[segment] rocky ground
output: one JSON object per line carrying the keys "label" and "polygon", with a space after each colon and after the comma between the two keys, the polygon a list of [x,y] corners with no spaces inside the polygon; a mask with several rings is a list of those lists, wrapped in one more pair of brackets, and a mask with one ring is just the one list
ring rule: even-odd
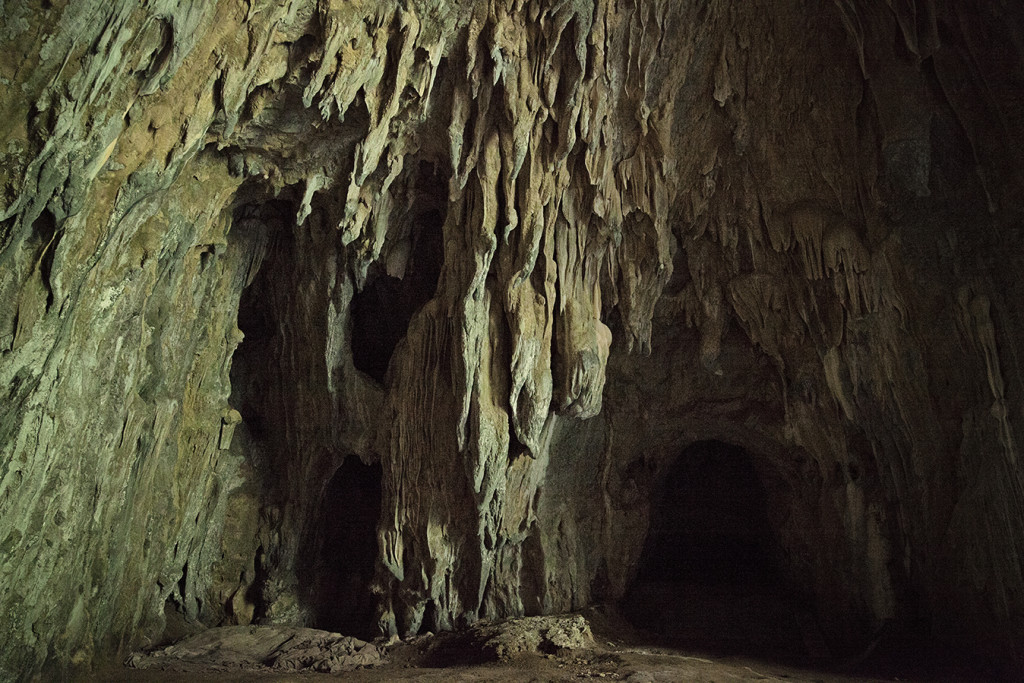
{"label": "rocky ground", "polygon": [[644,683],[667,681],[811,681],[822,683],[893,680],[910,681],[965,681],[994,680],[992,673],[970,662],[930,659],[919,651],[917,657],[898,659],[880,655],[843,667],[832,665],[813,666],[739,654],[712,653],[706,648],[651,646],[652,638],[627,626],[612,613],[591,611],[587,616],[535,617],[481,625],[467,631],[369,642],[322,631],[273,627],[231,627],[207,631],[160,651],[130,656],[125,666],[98,671],[86,681],[147,681],[200,683],[204,681],[301,681],[333,678],[370,683],[389,681],[572,681],[590,679]]}

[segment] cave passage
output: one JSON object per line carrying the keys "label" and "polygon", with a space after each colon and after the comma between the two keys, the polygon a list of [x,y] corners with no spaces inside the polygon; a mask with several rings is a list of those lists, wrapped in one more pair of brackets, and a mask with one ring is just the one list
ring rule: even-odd
{"label": "cave passage", "polygon": [[369,639],[376,636],[374,616],[375,606],[370,587],[373,578],[378,548],[377,531],[381,505],[382,467],[378,464],[365,465],[356,455],[348,455],[326,487],[318,521],[315,546],[313,599],[314,609],[314,627]]}
{"label": "cave passage", "polygon": [[793,595],[788,595],[780,571],[781,550],[769,521],[765,487],[751,454],[739,447],[716,441],[704,441],[689,446],[675,460],[652,497],[650,527],[634,582],[623,599],[623,611],[633,624],[674,644],[700,647],[723,653],[753,654],[792,659],[806,656]]}
{"label": "cave passage", "polygon": [[396,346],[405,335],[413,315],[435,295],[443,259],[442,227],[444,218],[440,211],[430,210],[419,215],[415,221],[404,272],[400,278],[381,271],[373,272],[364,288],[353,297],[351,310],[353,362],[356,368],[382,383]]}
{"label": "cave passage", "polygon": [[[236,285],[240,294],[237,324],[244,338],[232,357],[230,374],[232,392],[230,402],[244,416],[242,438],[263,441],[279,438],[285,433],[282,421],[286,406],[294,403],[294,399],[285,399],[277,385],[292,386],[295,382],[283,379],[279,374],[285,371],[280,361],[279,350],[283,343],[281,330],[288,318],[287,297],[282,284],[295,264],[291,241],[287,237],[287,228],[296,210],[291,203],[283,200],[270,200],[241,205],[236,211],[229,236],[229,256],[237,260]],[[258,452],[247,448],[247,458],[257,456]],[[267,368],[274,368],[276,372],[267,372]],[[265,465],[257,462],[257,469]]]}

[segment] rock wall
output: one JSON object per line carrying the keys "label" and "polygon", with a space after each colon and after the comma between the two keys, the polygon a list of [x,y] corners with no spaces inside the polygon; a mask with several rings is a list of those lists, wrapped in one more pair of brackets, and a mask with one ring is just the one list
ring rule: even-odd
{"label": "rock wall", "polygon": [[347,456],[382,468],[375,597],[384,633],[450,628],[482,618],[563,611],[622,596],[636,572],[654,486],[688,444],[712,438],[746,448],[765,471],[772,519],[791,577],[805,586],[831,643],[852,649],[883,623],[896,619],[1011,661],[1024,661],[1024,502],[1018,443],[1024,415],[1021,375],[1022,117],[1024,12],[1008,2],[800,1],[385,2],[196,0],[7,2],[0,5],[0,389],[0,669],[5,677],[88,666],[190,630],[223,623],[316,621],[319,524],[331,477]]}

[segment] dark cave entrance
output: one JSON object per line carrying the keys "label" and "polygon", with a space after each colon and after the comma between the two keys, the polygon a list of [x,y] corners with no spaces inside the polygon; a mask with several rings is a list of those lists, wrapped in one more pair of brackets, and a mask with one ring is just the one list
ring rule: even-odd
{"label": "dark cave entrance", "polygon": [[356,455],[348,455],[325,488],[315,534],[313,566],[313,591],[314,627],[369,639],[377,635],[375,619],[376,604],[371,591],[378,551],[377,532],[381,506],[382,467],[377,463],[366,465]]}
{"label": "dark cave entrance", "polygon": [[235,286],[239,296],[237,325],[244,335],[232,358],[230,403],[242,416],[230,447],[245,460],[245,493],[256,501],[259,518],[243,522],[252,526],[251,548],[238,548],[238,554],[255,556],[255,574],[246,593],[256,623],[268,618],[278,606],[299,604],[304,625],[373,638],[375,604],[369,591],[377,555],[376,529],[381,505],[381,466],[363,464],[355,454],[345,457],[335,422],[340,418],[326,380],[335,369],[326,363],[332,299],[330,288],[323,286],[340,249],[333,227],[327,227],[314,215],[302,225],[293,225],[297,208],[293,197],[266,200],[257,187],[248,189],[252,200],[236,207],[228,246],[235,265]]}
{"label": "dark cave entrance", "polygon": [[411,222],[409,240],[402,241],[388,260],[388,268],[372,267],[365,286],[353,296],[351,307],[353,364],[358,369],[382,384],[396,346],[406,335],[412,316],[435,295],[443,261],[442,229],[445,218],[443,210],[427,209],[416,213]]}
{"label": "dark cave entrance", "polygon": [[691,445],[671,464],[659,487],[653,492],[649,532],[639,562],[636,578],[622,601],[624,614],[637,626],[672,644],[694,646],[726,654],[768,655],[784,659],[804,659],[807,655],[801,624],[808,618],[787,586],[782,569],[783,552],[770,521],[765,480],[754,457],[743,448],[718,441],[703,441]]}
{"label": "dark cave entrance", "polygon": [[[276,441],[287,429],[282,423],[295,398],[287,391],[297,383],[287,375],[288,369],[281,367],[280,356],[284,343],[282,329],[292,324],[285,283],[289,282],[295,266],[294,246],[290,226],[296,210],[292,202],[282,199],[263,200],[259,196],[256,201],[241,204],[236,208],[229,237],[229,257],[236,262],[235,285],[239,298],[237,324],[244,337],[232,356],[230,378],[232,391],[230,404],[241,412],[243,423],[237,433],[244,452],[255,461],[254,465],[258,472],[269,466],[264,457],[264,451],[282,448],[282,444]],[[251,448],[251,443],[269,443],[268,448]],[[257,191],[247,186],[249,192]]]}

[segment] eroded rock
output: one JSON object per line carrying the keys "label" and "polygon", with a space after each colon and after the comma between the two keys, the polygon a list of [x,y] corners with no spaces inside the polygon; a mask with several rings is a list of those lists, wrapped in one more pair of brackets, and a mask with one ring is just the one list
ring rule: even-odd
{"label": "eroded rock", "polygon": [[1019,465],[1024,393],[1020,363],[1024,121],[1020,118],[1022,12],[1015,7],[965,2],[527,1],[397,2],[30,2],[5,3],[0,66],[0,652],[0,674],[47,671],[56,676],[161,640],[171,621],[191,631],[223,624],[313,624],[331,547],[322,520],[331,479],[348,457],[380,470],[379,521],[372,629],[405,636],[512,616],[570,611],[626,594],[650,523],[650,495],[688,445],[709,439],[745,448],[762,467],[783,571],[802,586],[832,644],[855,649],[884,622],[911,622],[1017,662],[1024,661],[1024,482]]}
{"label": "eroded rock", "polygon": [[381,654],[373,644],[351,637],[314,629],[267,626],[235,626],[210,629],[165,648],[144,654],[133,654],[126,663],[131,668],[204,674],[250,671],[255,672],[271,670],[276,671],[337,673],[379,665],[382,661]]}
{"label": "eroded rock", "polygon": [[451,633],[431,634],[410,640],[423,653],[424,661],[433,666],[455,666],[493,662],[508,662],[524,655],[538,655],[542,654],[568,656],[593,648],[595,644],[589,623],[581,615],[558,615],[552,616],[515,618],[492,623],[485,623]]}

